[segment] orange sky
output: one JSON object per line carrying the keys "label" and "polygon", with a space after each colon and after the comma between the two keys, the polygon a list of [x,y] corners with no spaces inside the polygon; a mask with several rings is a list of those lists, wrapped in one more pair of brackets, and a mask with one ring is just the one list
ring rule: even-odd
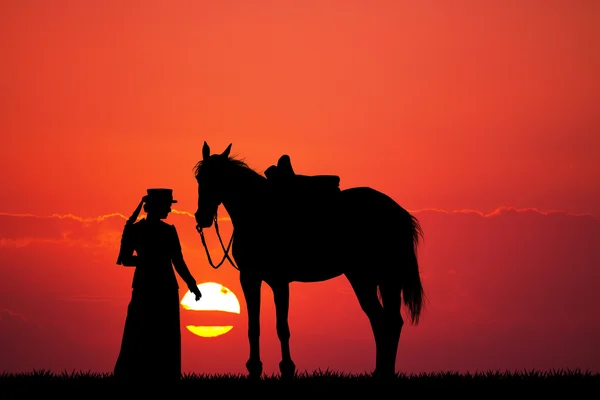
{"label": "orange sky", "polygon": [[[0,4],[0,108],[2,191],[0,198],[0,350],[0,371],[37,368],[111,370],[117,353],[132,275],[114,264],[123,218],[113,213],[128,216],[148,187],[173,187],[180,212],[195,212],[197,190],[192,171],[205,140],[218,152],[233,142],[232,149],[260,173],[287,152],[298,174],[340,174],[342,187],[371,186],[385,192],[424,220],[426,242],[419,252],[432,303],[422,326],[405,328],[397,367],[404,370],[585,366],[599,370],[598,355],[583,351],[600,325],[585,310],[600,310],[600,301],[589,280],[597,274],[600,204],[600,134],[600,53],[600,3],[593,1],[399,1],[284,1],[274,2],[218,1],[19,1]],[[332,367],[355,371],[372,368],[371,331],[343,279],[321,284],[292,286],[292,350],[299,368]],[[242,371],[247,351],[244,305],[238,326],[221,338],[205,339],[184,335],[184,369],[197,372]],[[168,218],[182,233],[184,252],[195,275],[227,285],[243,300],[234,269],[211,271],[189,215],[175,214]],[[266,369],[277,370],[278,348],[267,293],[264,330],[263,347]],[[466,209],[488,214],[501,207],[531,208],[539,211],[504,212],[490,217],[453,211]],[[317,302],[325,297],[338,310],[335,324]],[[524,287],[514,288],[513,274],[525,274]],[[570,300],[579,307],[574,315],[562,307]],[[342,344],[332,342],[339,329],[347,334]],[[582,296],[572,301],[565,286]],[[71,214],[89,222],[57,217]],[[65,352],[70,342],[78,351]],[[346,348],[361,349],[351,356]]]}

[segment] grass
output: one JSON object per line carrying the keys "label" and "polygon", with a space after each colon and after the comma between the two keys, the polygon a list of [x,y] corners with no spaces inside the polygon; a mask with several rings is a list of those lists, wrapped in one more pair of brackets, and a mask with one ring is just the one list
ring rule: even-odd
{"label": "grass", "polygon": [[[456,372],[425,373],[419,374],[398,374],[392,380],[378,381],[368,374],[345,374],[327,370],[311,372],[299,372],[294,380],[282,380],[279,375],[264,375],[259,381],[252,381],[242,374],[207,375],[185,374],[177,387],[170,389],[177,392],[198,395],[208,392],[220,393],[224,395],[258,395],[276,394],[309,395],[314,398],[329,397],[344,393],[351,394],[354,398],[364,389],[371,389],[364,393],[375,393],[372,389],[390,391],[398,398],[411,393],[415,395],[430,394],[448,395],[452,393],[463,395],[467,394],[492,395],[536,396],[541,394],[568,395],[570,399],[580,395],[587,398],[598,398],[600,383],[600,374],[577,370],[531,371],[502,372],[494,371],[461,374]],[[85,395],[87,398],[97,396],[104,398],[111,394],[121,394],[126,391],[135,389],[119,386],[113,379],[112,374],[107,374],[88,372],[69,372],[55,373],[44,370],[36,370],[30,373],[0,373],[0,398],[21,398],[25,395],[36,393]],[[157,383],[150,381],[144,384],[144,390],[153,391],[157,390]]]}

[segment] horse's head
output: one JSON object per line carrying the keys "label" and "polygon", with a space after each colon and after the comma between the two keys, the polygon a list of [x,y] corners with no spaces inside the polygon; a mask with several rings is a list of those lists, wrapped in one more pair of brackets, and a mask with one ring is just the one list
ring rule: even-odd
{"label": "horse's head", "polygon": [[198,228],[207,228],[211,226],[217,212],[218,206],[222,203],[229,162],[229,155],[231,148],[231,144],[220,154],[210,154],[210,148],[205,141],[202,150],[202,160],[196,164],[195,171],[195,175],[198,185],[198,204],[197,211],[194,213]]}

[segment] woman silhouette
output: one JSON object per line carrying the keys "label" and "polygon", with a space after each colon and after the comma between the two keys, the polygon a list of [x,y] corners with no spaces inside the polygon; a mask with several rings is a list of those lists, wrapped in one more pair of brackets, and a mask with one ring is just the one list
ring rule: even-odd
{"label": "woman silhouette", "polygon": [[[177,232],[174,226],[163,221],[171,211],[171,204],[178,202],[172,198],[172,189],[149,189],[124,228],[119,256],[117,264],[136,267],[133,278],[131,299],[128,307],[120,351],[114,370],[114,377],[121,381],[176,382],[181,378],[181,342],[179,289],[173,266],[198,301],[202,295],[184,260]],[[142,205],[147,214],[146,218],[135,223]]]}

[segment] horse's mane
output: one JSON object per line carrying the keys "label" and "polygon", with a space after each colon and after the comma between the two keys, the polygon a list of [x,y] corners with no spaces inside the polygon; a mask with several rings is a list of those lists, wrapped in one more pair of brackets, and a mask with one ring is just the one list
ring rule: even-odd
{"label": "horse's mane", "polygon": [[[238,159],[234,157],[229,156],[226,161],[229,167],[242,173],[248,173],[251,175],[262,177],[259,173],[254,170],[242,159]],[[193,169],[194,175],[197,179],[203,168],[204,167],[218,161],[210,159],[206,160],[201,160],[197,162]]]}

